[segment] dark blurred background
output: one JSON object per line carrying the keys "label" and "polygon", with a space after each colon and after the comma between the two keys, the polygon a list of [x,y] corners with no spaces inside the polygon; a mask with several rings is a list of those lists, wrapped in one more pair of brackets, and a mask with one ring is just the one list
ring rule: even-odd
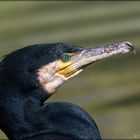
{"label": "dark blurred background", "polygon": [[[36,1],[22,1],[20,2],[16,1],[8,2],[0,1],[0,58],[14,50],[21,48],[28,45],[42,43],[62,42],[74,44],[81,46],[91,46],[95,47],[99,45],[103,45],[123,40],[127,40],[135,45],[137,52],[136,54],[131,53],[127,54],[114,56],[106,59],[95,64],[86,69],[83,73],[64,84],[53,97],[52,97],[47,101],[67,101],[75,103],[79,105],[83,108],[94,118],[97,123],[102,135],[106,139],[140,139],[140,60],[140,1],[120,1],[116,2],[98,1],[88,2],[84,1],[78,2],[70,1],[66,2],[56,1],[53,2],[49,1],[44,1],[40,2]],[[6,138],[4,134],[0,131],[0,139]]]}

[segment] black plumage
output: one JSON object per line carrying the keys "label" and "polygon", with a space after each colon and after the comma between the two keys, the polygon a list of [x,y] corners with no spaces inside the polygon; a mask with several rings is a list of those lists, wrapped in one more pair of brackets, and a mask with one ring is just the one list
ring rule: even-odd
{"label": "black plumage", "polygon": [[101,139],[99,131],[94,121],[86,112],[76,105],[69,103],[63,102],[47,103],[43,103],[50,95],[44,92],[39,86],[37,79],[37,75],[35,70],[42,66],[54,61],[60,58],[63,53],[75,53],[83,49],[73,45],[67,44],[59,43],[57,44],[48,44],[32,45],[16,51],[8,55],[1,61],[0,66],[0,127],[6,134],[10,140],[72,140],[86,140]]}

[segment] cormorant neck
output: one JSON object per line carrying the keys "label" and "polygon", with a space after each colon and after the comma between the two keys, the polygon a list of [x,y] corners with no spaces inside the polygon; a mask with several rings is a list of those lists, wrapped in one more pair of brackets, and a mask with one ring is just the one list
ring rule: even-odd
{"label": "cormorant neck", "polygon": [[[39,89],[35,89],[31,91],[23,91],[20,87],[13,83],[2,75],[0,82],[1,86],[0,87],[1,94],[0,95],[1,102],[0,103],[0,111],[1,109],[0,118],[0,127],[8,137],[8,138],[13,140],[14,139],[19,140],[25,137],[33,135],[37,130],[39,131],[36,125],[36,123],[41,124],[43,123],[39,118],[43,117],[43,115],[40,115],[40,111],[38,110],[42,110],[44,102],[48,99],[50,95],[46,93]],[[39,129],[43,129],[40,125]],[[36,117],[33,119],[31,118]],[[38,117],[35,116],[39,115],[38,116]]]}

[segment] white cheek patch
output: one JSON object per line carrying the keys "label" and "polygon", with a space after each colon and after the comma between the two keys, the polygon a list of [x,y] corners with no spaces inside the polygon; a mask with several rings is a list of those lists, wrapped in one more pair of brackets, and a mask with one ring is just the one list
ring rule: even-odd
{"label": "white cheek patch", "polygon": [[52,76],[53,75],[55,74],[57,69],[61,66],[58,65],[60,64],[56,62],[56,61],[51,63],[50,63],[44,66],[43,66],[37,70],[38,79],[40,82],[41,83],[45,83],[42,81],[48,81]]}
{"label": "white cheek patch", "polygon": [[51,81],[43,85],[43,89],[49,94],[50,94],[54,93],[59,86],[65,82],[65,80],[60,77],[59,78],[56,74],[53,78],[52,80],[51,78]]}
{"label": "white cheek patch", "polygon": [[55,92],[58,87],[64,83],[64,82],[80,73],[83,70],[80,70],[78,71],[66,78],[65,76],[57,73],[58,69],[63,66],[62,65],[62,64],[57,61],[53,62],[44,66],[43,66],[37,70],[38,79],[40,86],[41,89],[45,92],[47,92],[47,94],[51,94]]}
{"label": "white cheek patch", "polygon": [[50,63],[41,67],[37,70],[37,74],[38,78],[37,78],[41,87],[44,91],[47,91],[48,86],[45,86],[52,81],[53,81],[54,76],[57,70],[60,66],[58,62],[56,61],[51,63]]}
{"label": "white cheek patch", "polygon": [[44,66],[39,69],[38,68],[37,76],[38,74],[38,79],[41,84],[45,83],[47,80],[48,79],[50,78],[50,74],[51,74],[49,69],[47,68],[50,66],[46,65],[48,66]]}
{"label": "white cheek patch", "polygon": [[47,83],[43,85],[43,89],[49,94],[50,94],[54,93],[57,89],[59,87],[66,81],[73,77],[77,75],[84,70],[82,69],[81,69],[77,71],[70,76],[66,78],[64,76],[57,73],[55,74],[51,80]]}

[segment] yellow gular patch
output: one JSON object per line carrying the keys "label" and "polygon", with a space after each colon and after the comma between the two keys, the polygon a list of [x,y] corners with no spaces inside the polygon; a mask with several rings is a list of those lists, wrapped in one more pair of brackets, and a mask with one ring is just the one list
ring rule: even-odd
{"label": "yellow gular patch", "polygon": [[60,68],[57,70],[59,71],[65,68],[71,64],[71,61],[65,62],[64,62],[60,60],[58,63],[60,64]]}
{"label": "yellow gular patch", "polygon": [[61,66],[57,73],[66,77],[70,76],[68,75],[70,74],[76,71],[76,70],[73,66],[69,65],[71,64],[70,60],[69,62],[62,62],[61,60],[60,64],[61,62]]}

